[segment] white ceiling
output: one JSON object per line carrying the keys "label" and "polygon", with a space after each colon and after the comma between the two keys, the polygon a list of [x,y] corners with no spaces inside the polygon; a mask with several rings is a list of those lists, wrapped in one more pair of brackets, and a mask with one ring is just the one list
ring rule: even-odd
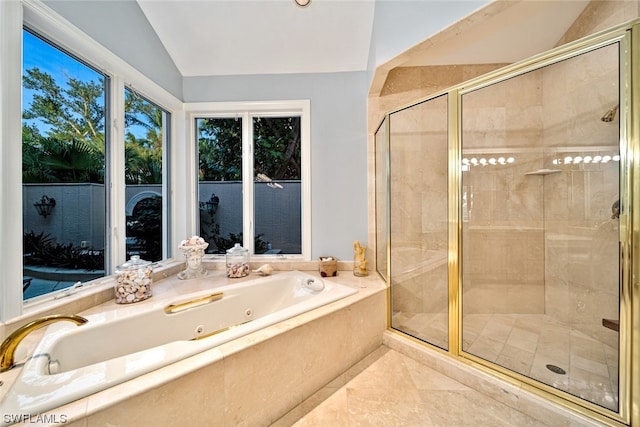
{"label": "white ceiling", "polygon": [[260,0],[256,1],[234,0],[186,0],[178,1],[136,0],[183,76],[267,74],[354,71],[366,70],[373,25],[374,0],[340,1],[312,1],[309,7],[302,8],[296,5],[293,0]]}
{"label": "white ceiling", "polygon": [[[366,70],[372,34],[375,4],[375,0],[313,0],[308,8],[300,8],[291,0],[137,0],[140,7],[183,76],[202,76],[355,71]],[[414,47],[413,52],[401,66],[489,63],[510,63],[552,48],[586,6],[589,0],[524,0],[501,4],[500,13],[476,14],[462,32],[456,31],[442,43],[427,43]]]}

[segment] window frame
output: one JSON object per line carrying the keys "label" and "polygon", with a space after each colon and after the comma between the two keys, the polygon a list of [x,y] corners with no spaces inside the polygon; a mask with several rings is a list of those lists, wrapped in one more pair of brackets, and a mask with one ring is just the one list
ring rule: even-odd
{"label": "window frame", "polygon": [[[311,260],[311,180],[310,167],[311,163],[310,152],[310,100],[283,100],[281,101],[224,102],[190,103],[185,104],[185,110],[188,118],[189,128],[187,137],[194,152],[194,172],[192,176],[194,197],[191,203],[193,215],[192,220],[194,224],[199,224],[198,211],[198,147],[197,140],[198,136],[197,119],[238,117],[242,119],[243,158],[242,162],[243,174],[243,235],[253,237],[245,240],[244,246],[248,249],[251,257],[268,258]],[[301,250],[301,254],[255,254],[253,246],[254,226],[254,217],[253,144],[253,118],[258,117],[283,117],[286,116],[300,116],[301,148]],[[215,258],[221,255],[211,255]]]}

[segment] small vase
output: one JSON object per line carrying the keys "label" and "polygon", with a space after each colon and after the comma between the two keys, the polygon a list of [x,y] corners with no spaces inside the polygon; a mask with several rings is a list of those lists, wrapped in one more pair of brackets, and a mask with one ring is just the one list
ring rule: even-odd
{"label": "small vase", "polygon": [[179,247],[183,252],[186,259],[186,269],[178,273],[177,277],[180,279],[185,280],[204,277],[207,273],[206,269],[202,264],[205,249],[208,247],[208,243],[205,243],[193,245],[180,245]]}

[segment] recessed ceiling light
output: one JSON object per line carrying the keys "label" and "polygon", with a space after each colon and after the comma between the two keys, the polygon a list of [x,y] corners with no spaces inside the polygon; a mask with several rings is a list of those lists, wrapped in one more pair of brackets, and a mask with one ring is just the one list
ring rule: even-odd
{"label": "recessed ceiling light", "polygon": [[310,5],[311,1],[312,0],[294,0],[295,4],[301,7],[306,7]]}

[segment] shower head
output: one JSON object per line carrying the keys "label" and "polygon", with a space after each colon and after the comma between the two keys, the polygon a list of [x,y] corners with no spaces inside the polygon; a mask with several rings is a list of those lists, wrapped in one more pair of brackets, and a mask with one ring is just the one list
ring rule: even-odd
{"label": "shower head", "polygon": [[606,122],[611,122],[614,120],[616,113],[616,112],[619,107],[619,105],[618,105],[613,108],[607,111],[601,119],[601,121]]}

